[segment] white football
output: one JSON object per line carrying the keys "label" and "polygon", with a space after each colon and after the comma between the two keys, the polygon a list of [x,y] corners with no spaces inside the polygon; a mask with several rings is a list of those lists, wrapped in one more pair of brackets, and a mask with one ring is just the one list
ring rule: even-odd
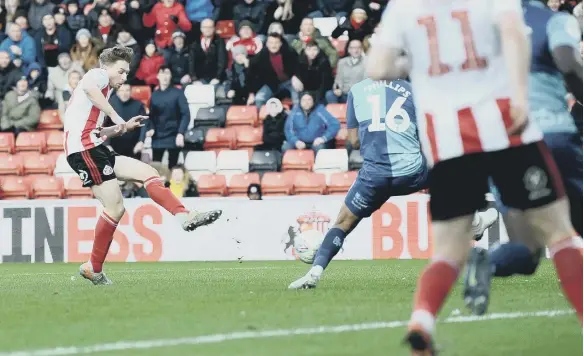
{"label": "white football", "polygon": [[324,235],[319,231],[314,229],[310,229],[303,232],[298,235],[295,239],[294,243],[294,247],[295,255],[303,262],[308,264],[312,264],[317,251],[320,247],[324,239]]}

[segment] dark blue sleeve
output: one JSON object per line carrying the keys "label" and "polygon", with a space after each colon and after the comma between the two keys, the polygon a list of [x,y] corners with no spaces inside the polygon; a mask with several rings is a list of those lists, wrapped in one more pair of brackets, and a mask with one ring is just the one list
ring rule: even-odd
{"label": "dark blue sleeve", "polygon": [[190,122],[190,110],[183,91],[177,89],[178,97],[178,102],[181,118],[181,120],[179,128],[179,133],[184,135],[186,133],[188,126]]}
{"label": "dark blue sleeve", "polygon": [[359,123],[356,117],[354,105],[353,95],[351,90],[350,90],[347,97],[346,110],[346,114],[347,128],[350,129],[358,128],[359,127]]}

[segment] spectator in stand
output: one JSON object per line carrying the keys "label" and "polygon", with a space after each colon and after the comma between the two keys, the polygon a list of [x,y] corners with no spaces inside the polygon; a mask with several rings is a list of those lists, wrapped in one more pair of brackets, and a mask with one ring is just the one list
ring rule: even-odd
{"label": "spectator in stand", "polygon": [[12,132],[16,135],[23,131],[31,131],[35,129],[39,121],[41,110],[36,96],[31,93],[28,87],[28,82],[25,76],[17,81],[15,89],[7,93],[3,101],[1,117],[0,118],[0,131],[5,132]]}
{"label": "spectator in stand", "polygon": [[66,22],[67,15],[65,7],[61,6],[55,6],[52,13],[55,20],[55,22],[57,26],[63,26],[67,29],[69,30],[67,25]]}
{"label": "spectator in stand", "polygon": [[34,40],[26,31],[22,30],[19,25],[14,23],[8,24],[7,29],[8,36],[0,45],[0,50],[8,51],[13,62],[17,67],[22,68],[24,72],[28,66],[35,61],[36,55],[36,49]]}
{"label": "spectator in stand", "polygon": [[42,20],[45,15],[52,14],[55,4],[47,0],[32,0],[28,14],[28,18],[29,26],[35,31],[41,29],[42,25]]}
{"label": "spectator in stand", "polygon": [[27,15],[28,16],[26,12],[22,11],[19,10],[16,15],[14,19],[14,23],[18,25],[24,33],[28,34],[31,37],[33,37],[35,31],[31,28],[30,29]]}
{"label": "spectator in stand", "polygon": [[339,22],[342,18],[346,18],[355,0],[317,0],[319,9],[322,13],[323,16],[317,16],[320,17],[336,17]]}
{"label": "spectator in stand", "polygon": [[11,61],[9,52],[5,50],[0,50],[0,101],[4,98],[6,94],[11,88],[15,86],[17,81],[24,75],[20,68],[16,67]]}
{"label": "spectator in stand", "polygon": [[63,92],[68,83],[68,73],[72,66],[71,56],[67,53],[61,53],[58,57],[58,66],[48,68],[48,79],[47,90],[44,96],[56,103],[60,113],[60,118],[64,117],[65,106],[65,102],[63,98]]}
{"label": "spectator in stand", "polygon": [[272,22],[269,26],[267,32],[268,33],[276,33],[281,35],[282,36],[286,35],[285,34],[283,25],[279,22]]}
{"label": "spectator in stand", "polygon": [[36,51],[36,57],[39,64],[44,67],[55,67],[59,64],[57,58],[60,53],[68,52],[73,44],[73,39],[70,31],[65,26],[57,26],[53,14],[46,14],[42,20],[43,28],[38,31],[35,35]]}
{"label": "spectator in stand", "polygon": [[243,45],[239,45],[232,48],[231,50],[234,61],[231,67],[227,71],[227,79],[225,83],[225,90],[227,98],[232,100],[232,104],[237,105],[246,105],[249,95],[251,92],[252,82],[253,78],[250,77],[250,60],[247,55],[247,51]]}
{"label": "spectator in stand", "polygon": [[182,85],[183,87],[191,83],[192,80],[189,74],[189,52],[185,45],[186,39],[186,35],[180,31],[175,31],[172,35],[173,44],[168,48],[163,51],[163,55],[166,65],[171,69],[173,81],[171,85]]}
{"label": "spectator in stand", "polygon": [[182,165],[178,165],[172,167],[169,178],[165,185],[177,198],[190,197],[198,197],[199,195],[197,187],[195,182],[191,178],[187,170]]}
{"label": "spectator in stand", "polygon": [[143,15],[143,22],[146,27],[151,27],[156,26],[155,41],[157,47],[162,49],[169,47],[172,43],[172,39],[171,37],[175,30],[180,29],[185,32],[191,31],[192,25],[187,16],[183,5],[173,0],[162,0],[154,6],[151,12]]}
{"label": "spectator in stand", "polygon": [[115,22],[119,24],[124,24],[125,27],[132,35],[140,45],[144,44],[148,38],[154,38],[154,29],[145,29],[142,20],[144,12],[148,12],[150,9],[146,5],[147,1],[143,6],[139,0],[130,0],[126,1],[125,12],[119,14]]}
{"label": "spectator in stand", "polygon": [[186,11],[188,19],[192,22],[192,31],[189,33],[185,31],[185,33],[189,34],[188,43],[194,43],[200,39],[201,34],[200,30],[202,30],[201,26],[201,22],[206,19],[216,20],[216,17],[214,17],[214,6],[210,0],[186,0]]}
{"label": "spectator in stand", "polygon": [[5,30],[7,24],[15,21],[15,16],[20,7],[20,0],[5,0],[3,3],[3,10],[0,14],[0,19],[2,26],[1,33]]}
{"label": "spectator in stand", "polygon": [[252,59],[251,72],[254,79],[254,88],[259,88],[257,94],[251,93],[248,99],[248,105],[255,103],[258,109],[266,103],[273,96],[280,94],[284,91],[288,91],[294,103],[298,104],[298,93],[292,85],[292,81],[299,81],[295,76],[297,69],[298,61],[296,53],[286,45],[282,45],[284,41],[281,35],[277,34],[269,34],[266,43],[266,47]]}
{"label": "spectator in stand", "polygon": [[373,27],[368,18],[366,7],[362,1],[357,0],[354,5],[349,19],[348,19],[332,31],[331,37],[338,38],[347,30],[348,36],[348,40],[351,41],[355,39],[363,41],[367,35],[373,34]]}
{"label": "spectator in stand", "polygon": [[66,20],[69,28],[72,32],[74,36],[80,29],[88,27],[88,20],[86,16],[81,12],[77,0],[66,0],[66,7],[68,15]]}
{"label": "spectator in stand", "polygon": [[318,103],[325,103],[325,94],[329,88],[331,88],[333,81],[332,70],[328,59],[320,50],[317,44],[313,39],[307,43],[303,52],[300,56],[296,76],[300,83],[294,88],[298,91],[309,91],[314,93]]}
{"label": "spectator in stand", "polygon": [[[140,115],[146,115],[146,111],[144,106],[141,102],[131,98],[131,88],[129,84],[123,84],[120,88],[116,90],[115,95],[112,95],[110,99],[110,103],[116,112],[123,118],[127,118],[128,119]],[[124,156],[140,159],[140,153],[134,150],[140,139],[140,130],[134,130],[128,132],[122,136],[116,137],[110,140],[110,144],[114,151]]]}
{"label": "spectator in stand", "polygon": [[159,53],[153,40],[146,44],[145,53],[140,62],[139,68],[136,73],[136,79],[140,81],[140,83],[144,83],[148,85],[155,86],[159,84],[159,72],[160,68],[164,65],[164,57]]}
{"label": "spectator in stand", "polygon": [[327,111],[323,105],[317,104],[313,95],[308,92],[304,92],[301,96],[300,101],[300,105],[295,106],[286,120],[285,129],[286,143],[285,141],[282,147],[283,152],[290,149],[312,149],[316,152],[323,148],[334,148],[333,141],[337,134],[340,128],[340,122]]}
{"label": "spectator in stand", "polygon": [[369,16],[372,24],[376,24],[380,23],[381,19],[381,17],[389,0],[376,0],[374,1],[370,1],[368,5],[369,7]]}
{"label": "spectator in stand", "polygon": [[47,90],[47,78],[46,74],[38,63],[33,63],[28,67],[27,74],[28,87],[31,94],[35,96],[38,100],[41,109],[45,109],[53,105],[53,101],[45,97],[45,94]]}
{"label": "spectator in stand", "polygon": [[314,41],[320,49],[328,58],[331,68],[335,67],[339,58],[337,51],[328,38],[323,37],[318,29],[314,27],[314,22],[312,18],[303,18],[298,35],[292,42],[292,46],[298,54],[301,54],[305,48],[307,43]]}
{"label": "spectator in stand", "polygon": [[260,1],[256,0],[239,0],[233,11],[234,16],[233,19],[235,23],[235,27],[239,28],[242,21],[246,20],[250,22],[252,26],[252,30],[256,33],[260,34],[263,29],[264,31],[264,24],[266,12],[266,7],[264,3]]}
{"label": "spectator in stand", "polygon": [[[266,19],[264,23],[271,23],[278,20],[283,26],[285,35],[296,35],[302,20],[317,9],[315,0],[308,1],[304,0],[298,0],[294,1],[288,0],[277,0],[270,3],[266,11]],[[284,37],[289,40],[287,36]],[[271,33],[269,30],[267,33]]]}
{"label": "spectator in stand", "polygon": [[349,43],[349,56],[341,59],[338,64],[336,76],[333,88],[326,93],[326,99],[327,103],[346,103],[348,93],[351,87],[357,83],[365,79],[365,64],[364,57],[362,53],[362,43],[358,40],[354,40]]}
{"label": "spectator in stand", "polygon": [[172,72],[166,65],[159,68],[158,77],[160,84],[160,88],[154,91],[151,98],[149,115],[150,119],[145,121],[145,126],[141,129],[140,141],[136,147],[136,152],[142,151],[146,137],[152,137],[152,142],[153,160],[160,162],[166,150],[169,154],[169,167],[177,165],[179,153],[184,146],[184,136],[190,121],[190,114],[188,105],[183,91],[172,86]]}
{"label": "spectator in stand", "polygon": [[72,47],[70,52],[72,60],[73,60],[76,66],[79,66],[86,72],[94,68],[98,67],[99,63],[98,57],[98,53],[100,49],[92,39],[89,30],[85,29],[80,29],[76,35],[76,43]]}
{"label": "spectator in stand", "polygon": [[74,69],[68,72],[68,83],[64,90],[63,91],[63,97],[65,104],[65,111],[66,109],[69,101],[73,92],[76,88],[81,79],[83,74],[79,71]]}
{"label": "spectator in stand", "polygon": [[263,47],[263,43],[261,39],[256,35],[253,29],[253,25],[249,20],[244,20],[239,23],[238,32],[239,36],[234,36],[227,42],[226,47],[227,51],[229,51],[235,46],[239,45],[243,45],[246,49],[249,56],[253,56],[260,52]]}
{"label": "spectator in stand", "polygon": [[98,13],[98,26],[91,31],[93,38],[100,48],[110,47],[114,45],[117,38],[117,34],[119,31],[119,27],[114,23],[111,12],[106,8],[99,8]]}
{"label": "spectator in stand", "polygon": [[190,58],[189,71],[192,81],[207,84],[217,85],[224,77],[225,70],[227,66],[228,57],[224,40],[215,34],[215,25],[212,19],[207,18],[202,21],[200,26],[201,32],[201,38],[192,43]]}
{"label": "spectator in stand", "polygon": [[140,64],[141,57],[142,51],[141,47],[136,40],[132,35],[127,29],[126,27],[120,26],[117,33],[117,37],[115,42],[110,44],[109,48],[113,47],[117,45],[121,45],[127,47],[132,48],[134,55],[130,64],[130,71],[127,78],[134,78]]}
{"label": "spectator in stand", "polygon": [[561,1],[559,0],[548,0],[547,2],[547,6],[553,11],[557,12],[559,9],[561,5]]}
{"label": "spectator in stand", "polygon": [[88,21],[88,28],[95,29],[98,25],[98,18],[100,14],[102,9],[109,9],[111,5],[110,0],[95,0],[84,5],[83,12],[86,17],[87,17]]}
{"label": "spectator in stand", "polygon": [[284,109],[280,100],[276,98],[271,98],[266,104],[268,114],[263,121],[263,131],[262,144],[255,147],[255,150],[264,150],[268,151],[273,150],[280,150],[286,138],[285,133],[285,124],[288,116]]}

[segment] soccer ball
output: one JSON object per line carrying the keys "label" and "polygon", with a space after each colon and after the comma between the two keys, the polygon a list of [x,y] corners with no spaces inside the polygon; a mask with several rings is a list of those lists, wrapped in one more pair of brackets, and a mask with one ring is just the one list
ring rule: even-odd
{"label": "soccer ball", "polygon": [[295,255],[303,262],[308,264],[312,264],[317,251],[320,247],[324,239],[324,235],[319,231],[314,229],[310,229],[305,231],[301,233],[296,238],[294,242],[294,247]]}

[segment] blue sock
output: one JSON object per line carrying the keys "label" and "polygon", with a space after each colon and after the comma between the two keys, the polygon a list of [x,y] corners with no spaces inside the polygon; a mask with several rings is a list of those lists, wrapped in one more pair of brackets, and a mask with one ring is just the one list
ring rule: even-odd
{"label": "blue sock", "polygon": [[317,252],[312,266],[321,266],[324,270],[328,265],[335,255],[339,252],[346,237],[347,233],[342,230],[338,228],[331,228],[327,233],[321,246]]}
{"label": "blue sock", "polygon": [[509,242],[498,246],[493,249],[489,250],[489,257],[491,265],[493,269],[493,275],[497,277],[504,277],[511,276],[515,274],[530,275],[534,273],[539,263],[539,255],[534,254],[523,244],[519,243]]}

